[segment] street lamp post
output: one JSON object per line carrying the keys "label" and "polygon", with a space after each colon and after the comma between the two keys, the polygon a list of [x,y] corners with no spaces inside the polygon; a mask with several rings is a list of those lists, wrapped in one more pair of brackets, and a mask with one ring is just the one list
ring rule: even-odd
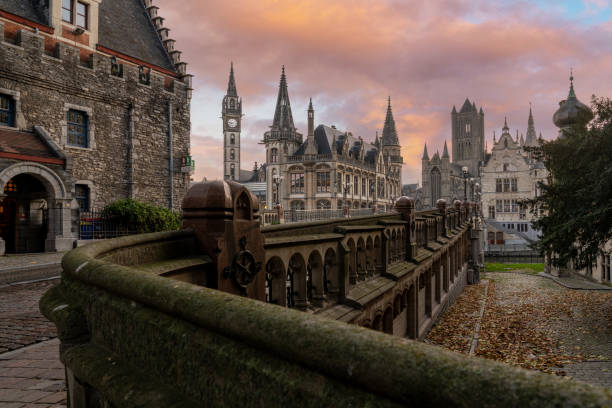
{"label": "street lamp post", "polygon": [[462,169],[464,180],[464,201],[467,201],[467,184],[468,168],[467,166],[463,166]]}

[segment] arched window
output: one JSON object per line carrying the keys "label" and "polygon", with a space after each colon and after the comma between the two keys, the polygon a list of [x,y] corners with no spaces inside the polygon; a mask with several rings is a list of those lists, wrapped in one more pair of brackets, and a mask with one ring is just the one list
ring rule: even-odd
{"label": "arched window", "polygon": [[278,149],[274,148],[273,147],[270,151],[270,162],[272,163],[276,163],[278,160]]}
{"label": "arched window", "polygon": [[230,169],[230,176],[231,180],[235,180],[235,165],[233,164],[231,164]]}
{"label": "arched window", "polygon": [[440,170],[435,166],[430,173],[431,191],[432,195],[431,196],[432,200],[431,204],[434,208],[438,199],[441,198],[441,175]]}
{"label": "arched window", "polygon": [[230,99],[230,108],[233,109],[235,108],[235,101],[234,99]]}
{"label": "arched window", "polygon": [[230,159],[233,160],[235,159],[235,153],[234,149],[231,149],[230,152]]}
{"label": "arched window", "polygon": [[235,143],[235,136],[232,132],[232,134],[230,134],[230,144],[234,145]]}

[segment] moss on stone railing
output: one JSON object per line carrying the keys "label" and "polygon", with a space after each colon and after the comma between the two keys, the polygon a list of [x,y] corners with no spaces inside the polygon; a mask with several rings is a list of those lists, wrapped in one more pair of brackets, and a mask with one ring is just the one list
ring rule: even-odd
{"label": "moss on stone railing", "polygon": [[[69,252],[64,258],[62,283],[43,297],[40,309],[58,326],[62,347],[62,358],[68,370],[102,400],[117,406],[161,406],[159,401],[173,401],[167,406],[191,406],[195,402],[205,406],[227,406],[390,407],[394,406],[461,407],[600,407],[612,405],[612,391],[540,373],[514,368],[495,362],[453,353],[439,348],[305,313],[146,273],[101,259],[119,251],[121,256],[145,254],[148,243],[161,244],[183,239],[188,232],[148,234],[95,243]],[[105,361],[116,367],[109,373]]]}

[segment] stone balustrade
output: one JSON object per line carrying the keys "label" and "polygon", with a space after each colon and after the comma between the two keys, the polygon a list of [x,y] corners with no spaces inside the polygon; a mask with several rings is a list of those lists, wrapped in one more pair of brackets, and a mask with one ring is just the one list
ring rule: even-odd
{"label": "stone balustrade", "polygon": [[440,201],[436,210],[415,214],[412,200],[403,196],[396,203],[397,214],[358,217],[321,222],[282,224],[260,228],[258,200],[241,185],[225,180],[194,185],[183,202],[183,227],[182,231],[137,235],[94,243],[69,252],[63,259],[62,283],[44,294],[40,309],[58,327],[71,407],[202,406],[399,407],[409,405],[438,407],[459,406],[576,406],[604,406],[612,401],[609,391],[477,358],[471,358],[407,339],[423,337],[440,314],[462,290],[467,280],[467,269],[479,240],[470,223],[473,208],[456,203],[452,209]]}

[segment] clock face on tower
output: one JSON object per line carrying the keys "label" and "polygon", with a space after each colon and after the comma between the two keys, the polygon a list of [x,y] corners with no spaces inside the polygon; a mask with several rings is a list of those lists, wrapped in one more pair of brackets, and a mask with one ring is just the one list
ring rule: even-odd
{"label": "clock face on tower", "polygon": [[235,119],[232,118],[227,121],[227,125],[231,128],[232,128],[236,127],[238,123],[236,119]]}

